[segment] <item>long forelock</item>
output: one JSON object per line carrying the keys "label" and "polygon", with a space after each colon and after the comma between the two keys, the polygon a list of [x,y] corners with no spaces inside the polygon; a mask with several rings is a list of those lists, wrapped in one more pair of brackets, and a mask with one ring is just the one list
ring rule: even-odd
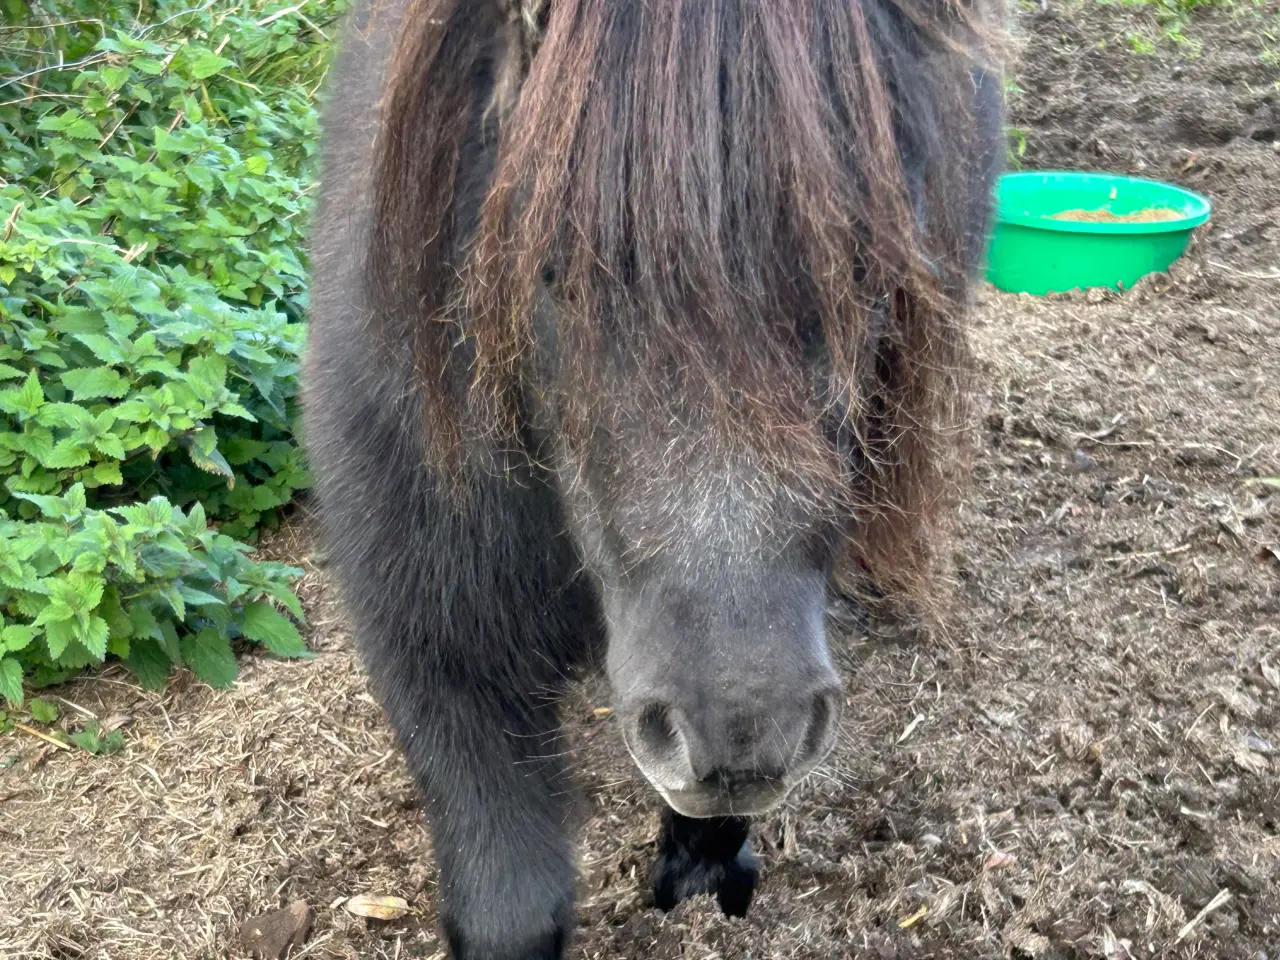
{"label": "long forelock", "polygon": [[[725,445],[793,470],[795,490],[831,488],[819,449],[834,397],[861,457],[850,502],[878,505],[860,534],[859,548],[907,588],[944,491],[967,359],[958,321],[967,282],[963,212],[969,71],[985,57],[983,0],[742,0],[494,0],[507,39],[476,47],[475,62],[416,69],[402,94],[421,98],[440,88],[461,101],[460,72],[490,76],[486,116],[493,115],[495,167],[474,235],[440,256],[455,279],[447,293],[418,297],[447,330],[419,343],[427,379],[462,354],[468,374],[464,400],[442,395],[436,415],[477,436],[515,431],[538,345],[532,320],[536,292],[549,285],[557,307],[558,363],[549,382],[538,382],[579,451],[624,415],[698,420]],[[417,0],[442,34],[475,17],[473,0]],[[435,221],[448,226],[454,198],[439,186],[416,231],[425,239]],[[816,330],[829,380],[822,391],[812,390],[806,326]],[[401,156],[392,185],[436,166]]]}
{"label": "long forelock", "polygon": [[[814,0],[776,4],[728,0],[556,0],[516,103],[501,132],[497,170],[468,266],[468,330],[478,347],[476,384],[498,390],[519,370],[521,354],[533,346],[530,305],[538,281],[553,264],[566,359],[563,388],[581,414],[619,355],[656,381],[673,365],[711,397],[729,396],[753,381],[762,387],[801,370],[796,328],[803,317],[816,317],[836,376],[857,398],[872,305],[903,290],[945,322],[924,325],[931,342],[911,345],[918,358],[942,368],[960,365],[945,316],[954,309],[962,240],[947,182],[930,183],[929,223],[919,223],[905,158],[930,159],[963,134],[964,57],[938,55],[940,45],[966,35],[945,3],[905,9],[890,3]],[[916,23],[931,12],[932,34]],[[933,179],[945,181],[947,169],[929,169]]]}

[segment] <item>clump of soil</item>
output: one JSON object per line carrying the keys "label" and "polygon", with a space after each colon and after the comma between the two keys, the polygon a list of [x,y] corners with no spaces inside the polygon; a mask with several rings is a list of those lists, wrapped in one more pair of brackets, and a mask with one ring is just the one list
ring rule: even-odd
{"label": "clump of soil", "polygon": [[[565,705],[583,800],[581,926],[569,952],[575,960],[1116,960],[1195,957],[1248,960],[1280,956],[1280,489],[1280,227],[1280,168],[1270,116],[1276,74],[1259,60],[1261,31],[1275,6],[1201,5],[1186,34],[1204,45],[1196,58],[1169,44],[1141,58],[1115,38],[1158,27],[1145,6],[1053,1],[1019,7],[1026,49],[1010,120],[1026,133],[1028,165],[1151,174],[1208,194],[1218,213],[1182,260],[1123,295],[1104,291],[1039,298],[983,290],[973,322],[981,427],[955,555],[956,612],[950,635],[924,640],[857,632],[841,638],[849,696],[842,739],[832,759],[783,808],[756,825],[765,881],[746,920],[727,920],[705,896],[664,915],[649,906],[646,885],[660,803],[627,759],[600,687],[578,689]],[[277,548],[309,570],[302,585],[315,661],[248,658],[235,691],[212,692],[185,676],[157,696],[143,692],[119,670],[58,689],[70,717],[128,715],[128,751],[111,759],[58,751],[19,731],[0,740],[0,959],[199,960],[236,956],[243,921],[300,900],[316,907],[307,958],[444,958],[436,917],[437,878],[416,793],[363,678],[325,573],[308,563],[305,515]],[[391,922],[358,918],[340,906],[357,894],[404,897],[411,912]]]}
{"label": "clump of soil", "polygon": [[1048,219],[1067,221],[1101,223],[1128,223],[1161,222],[1179,220],[1184,216],[1181,211],[1165,208],[1154,208],[1123,214],[1118,214],[1105,209],[1069,209],[1052,214]]}

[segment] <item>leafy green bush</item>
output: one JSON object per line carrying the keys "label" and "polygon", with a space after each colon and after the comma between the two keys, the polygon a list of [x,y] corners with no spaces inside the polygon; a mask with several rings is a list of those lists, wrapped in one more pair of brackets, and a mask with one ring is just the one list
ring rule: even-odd
{"label": "leafy green bush", "polygon": [[0,0],[0,478],[0,695],[19,704],[24,683],[43,686],[115,654],[149,687],[163,683],[172,665],[187,665],[212,685],[229,685],[237,674],[231,641],[242,636],[287,657],[306,653],[297,628],[276,606],[302,617],[288,583],[300,571],[253,558],[246,542],[309,482],[294,435],[296,379],[306,299],[302,231],[307,216],[315,122],[312,99],[326,63],[334,4],[212,1],[193,8],[170,0]]}

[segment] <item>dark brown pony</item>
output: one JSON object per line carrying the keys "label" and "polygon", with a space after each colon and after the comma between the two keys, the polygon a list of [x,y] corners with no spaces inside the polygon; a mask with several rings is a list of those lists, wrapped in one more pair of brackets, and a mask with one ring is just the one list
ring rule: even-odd
{"label": "dark brown pony", "polygon": [[467,959],[558,958],[572,923],[573,869],[554,694],[577,666],[605,660],[624,738],[640,768],[668,803],[653,889],[659,906],[711,891],[729,913],[745,913],[757,878],[743,817],[775,806],[831,749],[844,700],[824,636],[823,605],[832,588],[865,589],[919,614],[935,605],[934,562],[958,470],[967,360],[961,320],[988,226],[990,191],[1002,152],[997,9],[949,0],[361,0],[352,16],[330,89],[306,386],[306,433],[335,564],[371,678],[426,798],[440,872],[443,925],[455,956]]}

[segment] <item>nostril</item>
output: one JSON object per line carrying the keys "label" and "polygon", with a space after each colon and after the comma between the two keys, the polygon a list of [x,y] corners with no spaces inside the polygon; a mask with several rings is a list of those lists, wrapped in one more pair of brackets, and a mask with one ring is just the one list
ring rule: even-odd
{"label": "nostril", "polygon": [[843,706],[843,691],[838,688],[832,690],[825,690],[816,695],[812,705],[809,725],[797,758],[801,762],[809,762],[820,759],[828,753],[834,744],[835,736]]}
{"label": "nostril", "polygon": [[675,729],[670,707],[661,701],[652,701],[644,707],[637,718],[635,731],[638,742],[654,754],[660,756],[668,754],[677,744],[679,734]]}

